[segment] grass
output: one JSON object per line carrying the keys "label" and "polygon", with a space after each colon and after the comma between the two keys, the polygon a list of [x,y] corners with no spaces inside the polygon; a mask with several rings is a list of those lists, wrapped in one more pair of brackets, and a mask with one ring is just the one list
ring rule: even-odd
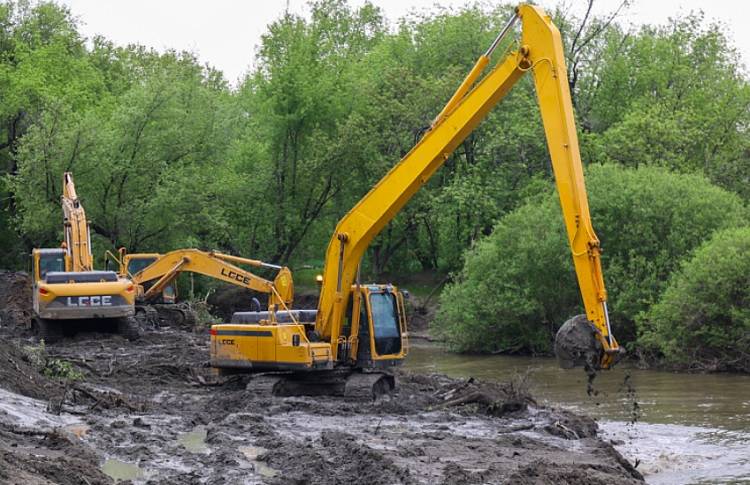
{"label": "grass", "polygon": [[47,355],[44,339],[36,346],[24,346],[23,351],[30,364],[41,373],[47,377],[70,381],[82,380],[85,376],[69,362],[64,360],[52,358]]}

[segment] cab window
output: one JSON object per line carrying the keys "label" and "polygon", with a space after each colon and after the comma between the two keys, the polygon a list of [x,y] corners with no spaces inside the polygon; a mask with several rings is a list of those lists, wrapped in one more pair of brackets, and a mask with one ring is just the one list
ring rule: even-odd
{"label": "cab window", "polygon": [[370,293],[370,303],[372,318],[372,324],[376,350],[379,355],[386,355],[399,353],[401,350],[401,343],[397,303],[394,294],[386,292]]}
{"label": "cab window", "polygon": [[134,275],[142,270],[154,262],[157,258],[138,258],[129,260],[128,265],[128,272],[132,275]]}
{"label": "cab window", "polygon": [[42,254],[39,259],[39,264],[40,278],[44,279],[49,272],[65,272],[65,262],[63,254]]}

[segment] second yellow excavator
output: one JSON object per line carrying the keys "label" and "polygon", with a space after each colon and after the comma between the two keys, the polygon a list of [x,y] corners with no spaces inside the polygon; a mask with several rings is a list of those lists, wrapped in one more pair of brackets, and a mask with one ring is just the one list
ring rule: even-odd
{"label": "second yellow excavator", "polygon": [[[302,392],[321,393],[324,386],[332,386],[331,391],[346,394],[376,395],[392,388],[396,382],[387,369],[402,362],[408,350],[407,328],[402,294],[392,285],[360,283],[357,276],[361,259],[371,241],[425,183],[525,73],[532,72],[571,251],[586,315],[565,324],[585,336],[584,348],[567,346],[565,341],[555,342],[569,351],[570,365],[589,363],[598,368],[610,367],[620,349],[611,331],[600,259],[600,243],[592,228],[560,33],[541,8],[524,4],[517,8],[512,18],[481,57],[416,146],[379,181],[339,222],[328,245],[317,312],[285,312],[282,318],[255,312],[236,314],[232,324],[212,325],[210,349],[211,365],[223,372],[248,371],[262,373],[250,381],[249,388],[281,394]],[[520,45],[479,81],[493,52],[520,18],[522,29]]]}
{"label": "second yellow excavator", "polygon": [[[183,272],[196,273],[259,293],[267,295],[269,311],[273,312],[278,309],[287,310],[291,307],[294,295],[294,286],[292,274],[289,268],[253,259],[239,257],[215,251],[205,251],[197,249],[178,249],[164,254],[154,253],[128,253],[122,248],[119,254],[119,275],[130,278],[136,286],[136,310],[152,320],[156,318],[184,325],[190,325],[195,322],[195,316],[190,308],[176,304],[176,277]],[[247,265],[252,267],[270,269],[277,271],[273,281],[262,278],[237,265]]]}

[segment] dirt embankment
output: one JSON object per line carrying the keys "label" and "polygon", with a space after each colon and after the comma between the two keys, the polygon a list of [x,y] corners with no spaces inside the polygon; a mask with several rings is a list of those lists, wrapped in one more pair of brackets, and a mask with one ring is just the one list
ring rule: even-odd
{"label": "dirt embankment", "polygon": [[0,410],[0,483],[112,483],[101,470],[102,463],[111,475],[131,479],[133,483],[173,484],[204,483],[326,484],[331,483],[416,484],[420,483],[623,484],[643,483],[640,474],[609,445],[598,437],[594,421],[565,411],[538,406],[519,383],[494,384],[429,375],[401,373],[395,395],[375,401],[325,397],[263,397],[246,390],[248,376],[235,376],[216,386],[206,386],[207,333],[174,328],[148,331],[139,341],[131,342],[117,335],[79,335],[46,347],[47,358],[70,362],[83,379],[64,382],[41,375],[29,352],[18,347],[36,343],[29,337],[19,338],[17,328],[2,326],[0,338]]}
{"label": "dirt embankment", "polygon": [[28,274],[21,272],[12,272],[0,270],[0,327],[24,326],[32,319],[31,294],[31,279]]}

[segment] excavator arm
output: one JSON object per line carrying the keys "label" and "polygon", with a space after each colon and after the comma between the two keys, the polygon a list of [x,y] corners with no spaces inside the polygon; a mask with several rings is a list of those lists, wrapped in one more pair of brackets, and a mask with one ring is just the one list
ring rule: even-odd
{"label": "excavator arm", "polygon": [[71,272],[93,271],[93,260],[89,228],[84,209],[77,196],[73,179],[72,173],[66,171],[63,175],[63,185],[62,206],[64,218],[64,231],[67,266]]}
{"label": "excavator arm", "polygon": [[[599,365],[605,368],[610,366],[619,347],[611,332],[606,303],[607,296],[601,270],[600,243],[592,228],[560,33],[542,9],[531,5],[522,5],[517,8],[514,16],[475,66],[433,123],[432,127],[409,153],[385,175],[375,187],[339,222],[327,248],[321,292],[315,329],[326,341],[337,342],[358,266],[370,242],[444,163],[459,144],[466,138],[525,73],[530,71],[533,77],[574,264],[587,318],[595,327],[596,338],[603,349]],[[478,81],[480,75],[489,63],[490,56],[503,38],[519,19],[522,27],[520,47],[511,53],[482,79]]]}
{"label": "excavator arm", "polygon": [[[132,276],[134,284],[142,285],[146,282],[155,281],[143,295],[144,299],[148,300],[157,295],[181,272],[191,272],[200,274],[248,289],[269,294],[269,306],[279,305],[286,308],[292,304],[294,290],[291,272],[288,268],[270,264],[257,260],[238,257],[211,251],[207,252],[196,249],[182,249],[170,252],[160,256],[156,261]],[[241,268],[235,264],[245,264],[255,267],[261,267],[275,269],[279,271],[273,282],[269,281]]]}

